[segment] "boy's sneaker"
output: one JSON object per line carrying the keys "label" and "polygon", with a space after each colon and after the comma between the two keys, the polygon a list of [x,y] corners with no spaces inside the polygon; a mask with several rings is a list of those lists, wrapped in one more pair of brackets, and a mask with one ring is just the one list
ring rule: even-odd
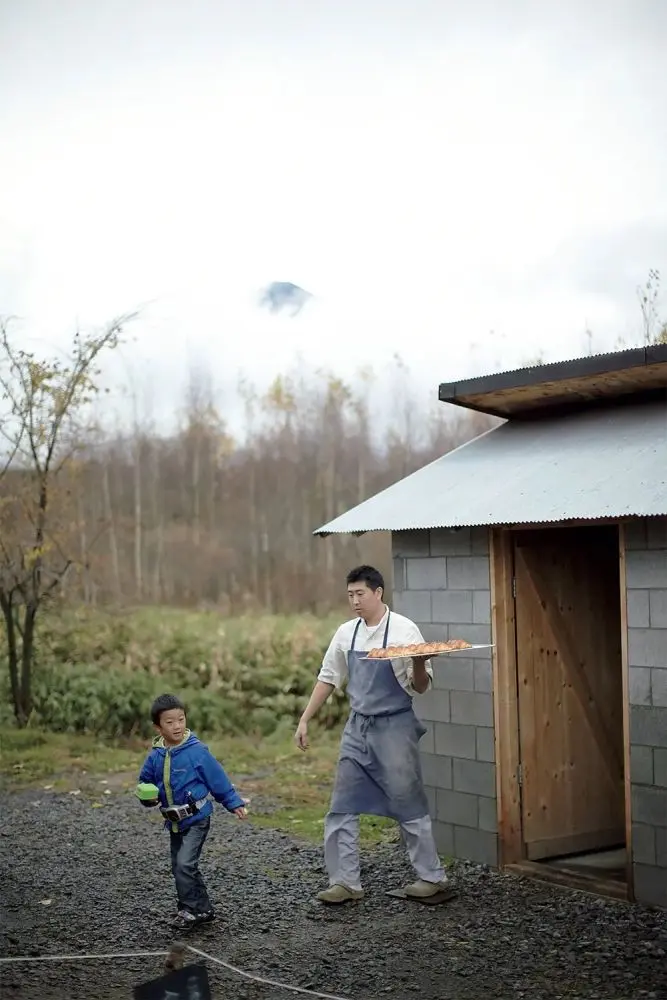
{"label": "boy's sneaker", "polygon": [[174,917],[171,922],[171,927],[178,930],[189,930],[195,927],[197,922],[196,916],[190,912],[185,910],[180,910]]}
{"label": "boy's sneaker", "polygon": [[171,922],[171,927],[175,929],[186,931],[203,924],[212,922],[215,918],[215,914],[213,910],[205,911],[200,913],[194,914],[186,910],[181,910],[175,916]]}

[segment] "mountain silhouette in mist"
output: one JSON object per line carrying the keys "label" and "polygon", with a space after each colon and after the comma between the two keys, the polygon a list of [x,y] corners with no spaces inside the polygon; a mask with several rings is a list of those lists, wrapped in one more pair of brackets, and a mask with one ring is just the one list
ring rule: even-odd
{"label": "mountain silhouette in mist", "polygon": [[297,315],[312,295],[301,287],[290,282],[272,282],[261,291],[258,302],[260,307],[267,308],[273,313],[288,311],[290,316]]}

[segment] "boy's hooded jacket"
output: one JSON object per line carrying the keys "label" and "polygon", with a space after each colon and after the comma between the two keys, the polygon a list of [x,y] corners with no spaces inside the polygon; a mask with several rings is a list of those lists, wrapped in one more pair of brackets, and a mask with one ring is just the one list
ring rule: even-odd
{"label": "boy's hooded jacket", "polygon": [[[187,804],[189,792],[195,801],[203,800],[210,794],[230,812],[245,805],[244,801],[234,787],[221,764],[214,757],[206,745],[202,744],[196,736],[187,730],[181,743],[172,747],[166,746],[161,735],[153,739],[153,748],[144,763],[139,776],[139,782],[151,783],[157,786],[159,793],[159,802],[162,807]],[[174,832],[183,831],[193,823],[210,815],[214,808],[209,799],[194,816],[188,817],[177,823],[167,821],[166,825]]]}

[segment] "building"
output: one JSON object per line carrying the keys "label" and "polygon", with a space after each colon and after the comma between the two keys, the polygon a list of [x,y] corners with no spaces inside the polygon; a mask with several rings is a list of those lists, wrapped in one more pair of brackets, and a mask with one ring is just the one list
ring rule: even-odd
{"label": "building", "polygon": [[427,639],[461,638],[494,646],[436,659],[434,689],[417,700],[417,710],[429,728],[422,742],[422,762],[440,852],[667,908],[667,346],[659,345],[440,385],[439,400],[501,417],[504,422],[317,529],[316,535],[391,530],[394,562],[394,607],[420,624]]}

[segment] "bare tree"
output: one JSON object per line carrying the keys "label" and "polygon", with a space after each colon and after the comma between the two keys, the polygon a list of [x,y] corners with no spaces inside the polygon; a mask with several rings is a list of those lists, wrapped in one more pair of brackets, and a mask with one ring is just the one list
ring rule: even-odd
{"label": "bare tree", "polygon": [[667,324],[660,323],[658,305],[660,293],[660,275],[658,270],[650,269],[644,286],[637,289],[637,293],[642,317],[642,329],[643,341],[646,346],[651,344],[664,342],[661,338],[665,331]]}

